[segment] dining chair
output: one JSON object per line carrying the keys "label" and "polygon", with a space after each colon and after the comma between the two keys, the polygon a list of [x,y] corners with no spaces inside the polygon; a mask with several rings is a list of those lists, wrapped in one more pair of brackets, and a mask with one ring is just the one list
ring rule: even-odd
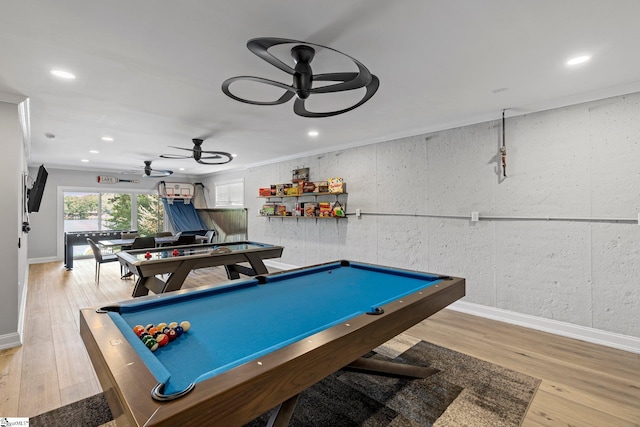
{"label": "dining chair", "polygon": [[131,249],[138,249],[155,248],[156,243],[155,241],[155,237],[151,236],[147,237],[136,237],[133,242],[131,246]]}
{"label": "dining chair", "polygon": [[[134,239],[138,237],[139,237],[139,233],[135,232],[122,232],[120,238],[124,240]],[[131,245],[124,245],[120,247],[123,250],[127,250],[131,249]]]}
{"label": "dining chair", "polygon": [[[134,238],[134,240],[128,250],[140,249],[155,248],[156,245],[155,238],[156,237],[150,236],[145,237],[139,236]],[[126,279],[134,275],[136,273],[129,269],[122,274],[121,278]]]}
{"label": "dining chair", "polygon": [[91,238],[87,238],[87,242],[90,246],[92,250],[95,260],[95,265],[94,280],[96,283],[96,285],[99,285],[100,271],[101,264],[111,262],[115,262],[119,260],[116,255],[112,253],[103,253],[101,248]]}
{"label": "dining chair", "polygon": [[184,245],[195,244],[196,242],[196,236],[192,234],[188,235],[180,235],[174,245],[178,246],[179,245]]}

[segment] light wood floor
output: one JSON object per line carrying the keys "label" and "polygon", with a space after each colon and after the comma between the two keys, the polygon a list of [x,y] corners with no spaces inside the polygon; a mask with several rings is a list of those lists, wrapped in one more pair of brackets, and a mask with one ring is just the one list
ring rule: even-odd
{"label": "light wood floor", "polygon": [[[447,310],[443,310],[407,332],[419,338],[542,379],[541,385],[526,416],[524,426],[640,426],[640,355],[616,350]],[[0,417],[33,416],[100,392],[100,387],[78,332],[79,308],[98,306],[131,298],[132,280],[120,280],[118,263],[103,264],[100,285],[96,286],[93,279],[94,260],[75,260],[73,271],[66,271],[60,262],[34,265],[30,267],[24,335],[24,345],[0,352]],[[192,272],[184,287],[193,287],[226,281],[224,269],[220,267]]]}

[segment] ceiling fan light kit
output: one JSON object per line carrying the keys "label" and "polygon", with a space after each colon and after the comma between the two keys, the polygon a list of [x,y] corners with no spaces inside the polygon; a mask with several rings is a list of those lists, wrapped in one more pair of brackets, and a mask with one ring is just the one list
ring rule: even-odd
{"label": "ceiling fan light kit", "polygon": [[[295,114],[304,117],[313,117],[317,118],[334,116],[353,110],[366,102],[375,94],[379,87],[379,79],[368,70],[363,64],[352,57],[329,47],[290,39],[265,37],[248,40],[247,47],[250,51],[277,68],[292,76],[292,85],[288,85],[275,81],[259,77],[247,76],[232,77],[224,81],[222,85],[222,91],[228,96],[238,101],[255,105],[277,105],[285,103],[295,96],[294,107]],[[362,99],[350,107],[334,111],[324,112],[313,112],[306,109],[305,102],[312,94],[329,93],[361,89],[365,88],[365,93]],[[313,74],[311,63],[315,55],[314,47],[335,52],[351,60],[358,69],[358,72],[341,72],[318,74]],[[274,101],[255,101],[242,98],[231,93],[230,88],[231,84],[240,80],[246,80],[268,84],[285,90],[284,94],[278,99]],[[269,52],[269,48],[282,44],[295,44],[290,52],[295,64],[293,68],[281,61]],[[332,82],[336,83],[313,88],[313,81]]]}

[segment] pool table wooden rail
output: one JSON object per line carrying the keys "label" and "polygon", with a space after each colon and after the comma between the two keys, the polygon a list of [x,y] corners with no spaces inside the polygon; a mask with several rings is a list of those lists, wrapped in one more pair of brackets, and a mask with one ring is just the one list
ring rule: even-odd
{"label": "pool table wooden rail", "polygon": [[[186,396],[171,402],[157,402],[150,397],[150,391],[157,383],[140,358],[108,316],[93,309],[82,309],[80,316],[80,332],[118,425],[147,426],[201,425],[222,426],[241,426],[285,401],[292,401],[299,393],[338,370],[348,365],[373,349],[444,308],[465,295],[465,279],[453,277],[383,306],[384,313],[380,315],[362,315],[323,331],[201,382]],[[284,421],[276,421],[276,425],[286,425],[286,415]]]}
{"label": "pool table wooden rail", "polygon": [[[240,279],[240,273],[251,276],[269,273],[263,262],[264,259],[280,258],[284,247],[270,245],[262,247],[226,253],[214,253],[206,252],[185,257],[171,257],[158,259],[140,260],[136,255],[146,253],[147,249],[123,251],[117,253],[120,262],[137,275],[137,280],[132,293],[133,297],[146,296],[150,290],[157,294],[179,290],[191,271],[195,269],[219,266],[224,266],[229,279]],[[197,244],[191,245],[161,248],[165,251],[199,249],[214,247],[210,244]],[[169,274],[167,279],[163,280],[156,277],[156,275]],[[249,244],[253,242],[233,242],[226,245]],[[225,243],[214,245],[224,249]],[[250,267],[239,265],[241,263],[249,263]]]}

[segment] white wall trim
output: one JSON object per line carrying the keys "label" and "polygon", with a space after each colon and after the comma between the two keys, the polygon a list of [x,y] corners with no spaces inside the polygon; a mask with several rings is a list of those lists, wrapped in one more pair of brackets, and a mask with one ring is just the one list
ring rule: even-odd
{"label": "white wall trim", "polygon": [[38,264],[43,263],[56,262],[62,260],[58,257],[42,257],[40,258],[32,258],[28,259],[28,264]]}
{"label": "white wall trim", "polygon": [[29,268],[28,265],[25,269],[24,280],[24,285],[22,288],[22,295],[20,295],[20,299],[19,303],[20,305],[18,323],[18,327],[17,332],[21,338],[24,334],[24,328],[26,313],[26,304],[28,291],[29,277]]}
{"label": "white wall trim", "polygon": [[541,331],[609,347],[640,354],[640,338],[615,333],[563,322],[529,315],[492,307],[461,301],[457,301],[446,308],[461,312]]}
{"label": "white wall trim", "polygon": [[[492,307],[461,301],[457,301],[446,308],[461,312],[528,328],[609,347],[640,354],[640,338],[629,336],[568,323],[529,315]],[[271,260],[265,260],[265,265],[284,270],[299,268],[298,266],[283,263]]]}
{"label": "white wall trim", "polygon": [[8,334],[2,335],[0,337],[0,350],[3,350],[16,347],[22,345],[20,334],[13,332]]}
{"label": "white wall trim", "polygon": [[264,264],[267,266],[272,266],[270,267],[276,268],[280,270],[289,270],[299,268],[299,266],[283,263],[278,261],[270,260],[264,260]]}

